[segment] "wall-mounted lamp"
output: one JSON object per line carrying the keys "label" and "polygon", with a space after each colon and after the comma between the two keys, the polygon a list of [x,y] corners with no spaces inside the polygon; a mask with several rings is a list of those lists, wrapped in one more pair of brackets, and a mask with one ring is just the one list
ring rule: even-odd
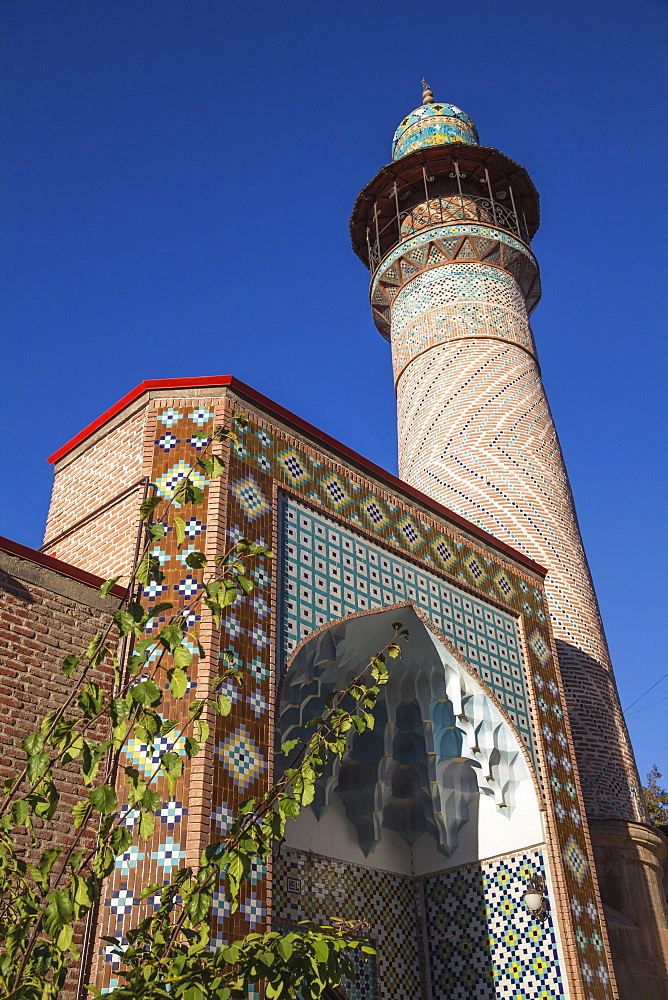
{"label": "wall-mounted lamp", "polygon": [[528,884],[523,897],[525,904],[535,919],[543,923],[547,916],[547,912],[544,895],[546,890],[546,885],[544,877],[538,873],[534,873],[531,878]]}

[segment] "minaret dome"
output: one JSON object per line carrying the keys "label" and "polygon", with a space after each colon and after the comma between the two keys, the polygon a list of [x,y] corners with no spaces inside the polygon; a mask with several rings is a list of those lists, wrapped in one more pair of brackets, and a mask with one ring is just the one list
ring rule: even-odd
{"label": "minaret dome", "polygon": [[396,160],[418,149],[455,143],[478,145],[479,141],[477,129],[466,113],[456,106],[448,103],[434,103],[432,91],[423,80],[423,104],[403,119],[395,133],[392,146],[392,159]]}

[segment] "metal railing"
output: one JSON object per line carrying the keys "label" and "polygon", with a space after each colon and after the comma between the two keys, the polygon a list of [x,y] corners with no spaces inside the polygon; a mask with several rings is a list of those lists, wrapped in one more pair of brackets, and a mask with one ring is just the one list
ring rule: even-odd
{"label": "metal railing", "polygon": [[386,254],[395,246],[411,235],[436,226],[470,222],[486,225],[503,230],[528,243],[528,229],[522,209],[518,210],[513,191],[510,185],[495,197],[493,193],[487,169],[484,177],[477,180],[487,188],[487,195],[473,194],[462,188],[462,180],[467,176],[460,172],[456,161],[454,171],[449,174],[449,178],[457,182],[448,192],[429,190],[435,179],[429,176],[423,166],[425,196],[423,201],[405,210],[400,209],[398,188],[395,182],[389,193],[394,202],[394,211],[388,216],[387,206],[381,213],[377,202],[374,206],[372,227],[367,227],[366,235],[370,267],[373,273]]}

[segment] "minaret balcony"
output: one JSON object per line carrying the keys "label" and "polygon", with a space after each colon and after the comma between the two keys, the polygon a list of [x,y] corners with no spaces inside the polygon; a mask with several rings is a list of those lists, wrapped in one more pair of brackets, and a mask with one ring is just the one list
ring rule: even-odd
{"label": "minaret balcony", "polygon": [[525,169],[497,150],[485,147],[453,143],[419,150],[384,167],[359,195],[355,204],[351,221],[351,236],[355,251],[374,274],[394,247],[420,232],[440,226],[468,222],[509,234],[527,247],[539,224],[538,195]]}

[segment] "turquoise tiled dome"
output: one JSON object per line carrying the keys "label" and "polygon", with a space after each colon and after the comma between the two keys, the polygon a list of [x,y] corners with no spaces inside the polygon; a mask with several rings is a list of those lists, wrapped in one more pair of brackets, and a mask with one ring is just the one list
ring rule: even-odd
{"label": "turquoise tiled dome", "polygon": [[460,109],[452,104],[436,103],[427,103],[414,110],[401,123],[397,129],[393,139],[392,156],[394,161],[420,148],[457,142],[475,145],[479,144],[477,129],[469,117]]}

